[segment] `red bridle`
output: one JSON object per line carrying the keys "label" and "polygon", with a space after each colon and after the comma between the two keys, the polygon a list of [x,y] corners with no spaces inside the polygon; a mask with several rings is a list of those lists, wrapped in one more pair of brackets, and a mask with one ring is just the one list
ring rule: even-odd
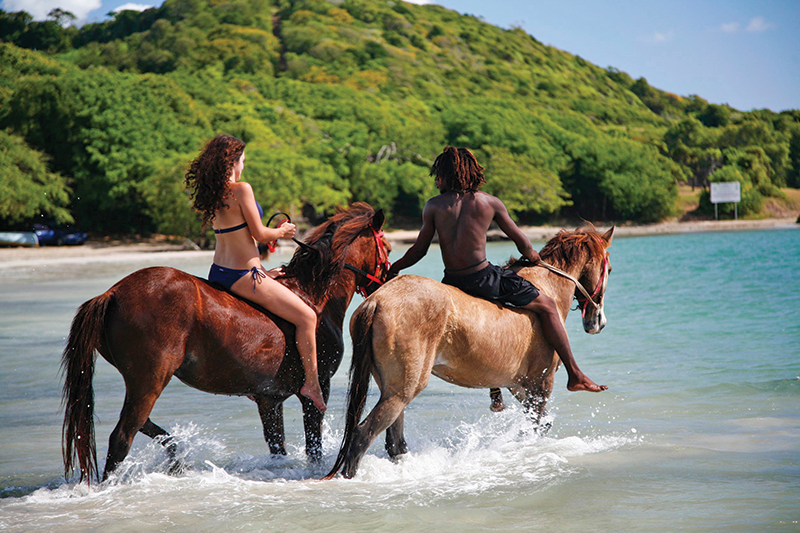
{"label": "red bridle", "polygon": [[364,276],[369,281],[364,284],[357,284],[356,290],[364,298],[368,297],[378,287],[369,290],[374,283],[381,287],[384,282],[379,278],[382,268],[384,277],[391,266],[391,264],[388,258],[388,254],[381,240],[386,233],[382,230],[378,231],[370,224],[371,229],[375,240],[378,260],[377,260],[374,274],[370,274],[349,264],[344,265],[349,269]]}
{"label": "red bridle", "polygon": [[[607,279],[609,263],[607,254],[604,258],[602,271],[596,287],[594,291],[589,298],[586,298],[582,301],[580,297],[576,297],[582,310],[582,317],[585,317],[586,310],[590,301],[596,308],[599,307],[599,303],[595,302],[594,299],[604,285],[604,281]],[[602,294],[600,299],[602,300]]]}
{"label": "red bridle", "polygon": [[[384,230],[376,231],[371,224],[369,226],[373,234],[376,243],[378,260],[376,265],[374,274],[370,274],[346,262],[345,267],[352,271],[365,277],[369,281],[364,284],[357,284],[356,291],[364,298],[368,297],[375,289],[369,290],[374,283],[381,287],[384,282],[379,278],[382,267],[384,277],[388,272],[391,265],[388,259],[388,254],[381,241],[385,234]],[[281,212],[277,212],[268,220],[267,227],[271,223],[274,218],[279,215],[284,215],[287,217],[279,222],[278,227],[287,221],[291,222],[288,214]],[[306,248],[315,249],[312,245],[304,243],[293,237],[292,240],[300,246]],[[276,241],[268,243],[269,252],[274,252]]]}

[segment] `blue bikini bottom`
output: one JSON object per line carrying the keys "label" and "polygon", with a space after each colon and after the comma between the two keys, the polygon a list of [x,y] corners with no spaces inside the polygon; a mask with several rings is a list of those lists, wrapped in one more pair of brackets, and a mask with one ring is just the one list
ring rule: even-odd
{"label": "blue bikini bottom", "polygon": [[253,280],[254,294],[260,278],[265,278],[267,277],[262,268],[256,267],[242,270],[223,267],[216,264],[212,263],[208,277],[209,281],[222,285],[226,290],[230,291],[233,284],[242,277],[250,274]]}

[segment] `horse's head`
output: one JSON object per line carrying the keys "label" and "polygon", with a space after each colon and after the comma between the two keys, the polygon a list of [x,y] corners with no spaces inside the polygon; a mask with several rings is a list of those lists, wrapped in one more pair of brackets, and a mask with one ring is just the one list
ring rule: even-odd
{"label": "horse's head", "polygon": [[592,225],[571,232],[562,231],[547,243],[540,253],[544,261],[574,274],[577,282],[574,295],[581,309],[584,329],[587,333],[597,334],[604,328],[607,321],[603,309],[605,292],[611,267],[609,262],[607,249],[611,244],[614,228],[601,235]]}
{"label": "horse's head", "polygon": [[342,282],[344,269],[355,271],[356,287],[370,294],[384,281],[389,268],[388,253],[392,248],[383,236],[382,228],[385,218],[382,209],[377,212],[368,204],[359,202],[338,211],[324,223],[311,230],[304,238],[305,242],[296,252],[289,264],[284,269],[285,275],[296,279],[301,290],[318,304],[330,297],[329,291]]}
{"label": "horse's head", "polygon": [[609,275],[612,269],[609,260],[607,249],[611,245],[614,229],[614,226],[601,236],[598,232],[592,230],[588,233],[592,242],[588,247],[590,255],[583,267],[579,280],[583,286],[589,293],[588,298],[576,287],[575,297],[581,309],[584,330],[591,334],[597,334],[605,327],[607,320],[604,311],[604,297],[608,282]]}
{"label": "horse's head", "polygon": [[382,209],[376,212],[368,226],[359,234],[348,249],[345,267],[355,273],[357,290],[362,296],[366,298],[378,289],[385,281],[391,264],[387,256],[391,250],[391,245],[386,239],[382,228],[385,221],[385,216]]}

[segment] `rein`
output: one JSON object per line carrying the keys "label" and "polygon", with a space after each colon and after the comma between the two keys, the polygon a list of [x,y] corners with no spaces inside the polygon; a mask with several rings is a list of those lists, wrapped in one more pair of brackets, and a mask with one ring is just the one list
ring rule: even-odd
{"label": "rein", "polygon": [[[276,212],[271,216],[266,225],[268,228],[271,223],[275,217],[279,215],[283,215],[287,218],[282,219],[278,224],[278,228],[286,222],[291,222],[289,215],[283,212]],[[273,240],[275,241],[270,241],[266,243],[267,246],[270,253],[276,252],[277,240]]]}
{"label": "rein", "polygon": [[594,301],[594,298],[599,292],[604,283],[604,281],[607,277],[608,267],[608,258],[606,255],[603,262],[603,270],[594,292],[590,295],[583,285],[574,277],[566,272],[543,261],[539,261],[535,266],[539,266],[549,270],[554,273],[566,278],[574,283],[576,287],[586,298],[582,306],[582,317],[585,313],[587,307],[586,303],[590,303],[596,308],[601,307],[598,303]]}
{"label": "rein", "polygon": [[[365,277],[369,282],[362,285],[357,284],[356,290],[361,296],[365,298],[369,295],[368,288],[374,283],[381,287],[384,283],[378,276],[382,266],[386,272],[390,268],[391,264],[388,259],[388,254],[382,244],[380,239],[384,236],[384,231],[376,231],[371,224],[369,226],[374,236],[378,253],[378,261],[375,268],[375,274],[370,274],[360,269],[349,263],[345,262],[344,267],[350,270]],[[319,251],[313,246],[305,243],[294,237],[291,238],[299,247],[315,251]],[[288,214],[281,212],[277,212],[268,220],[267,227],[271,223],[274,218],[279,215],[284,215],[286,218],[279,223],[279,226],[285,222],[292,222]],[[275,241],[267,244],[271,252],[274,252]]]}

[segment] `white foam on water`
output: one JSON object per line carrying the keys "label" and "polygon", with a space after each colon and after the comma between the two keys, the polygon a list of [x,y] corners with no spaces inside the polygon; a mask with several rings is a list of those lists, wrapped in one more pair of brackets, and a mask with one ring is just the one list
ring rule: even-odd
{"label": "white foam on water", "polygon": [[28,496],[4,502],[2,515],[21,531],[46,531],[57,525],[62,532],[101,528],[124,520],[127,530],[151,530],[195,527],[201,515],[213,520],[237,520],[266,513],[307,513],[314,508],[369,510],[401,509],[407,506],[434,507],[440,503],[512,487],[524,487],[529,491],[542,491],[584,471],[574,459],[591,454],[600,454],[638,443],[640,438],[629,433],[562,437],[540,436],[520,408],[511,407],[499,414],[486,414],[473,421],[433,425],[407,426],[406,433],[410,452],[394,463],[383,450],[383,434],[364,457],[353,480],[317,481],[328,471],[337,454],[342,432],[325,425],[324,458],[321,465],[309,465],[301,444],[288,448],[289,456],[251,455],[230,450],[213,435],[213,430],[192,424],[168,428],[178,443],[178,456],[188,468],[177,476],[167,474],[170,460],[164,448],[155,441],[136,447],[107,482],[89,486],[72,481],[53,488],[40,488]]}
{"label": "white foam on water", "polygon": [[511,408],[498,415],[487,415],[472,423],[463,422],[447,433],[437,436],[435,431],[425,435],[423,430],[408,439],[411,452],[394,464],[382,449],[373,448],[364,456],[354,481],[391,486],[396,495],[404,494],[419,504],[435,504],[436,499],[454,497],[464,494],[477,494],[497,487],[518,484],[538,484],[543,489],[551,483],[556,483],[580,470],[571,464],[570,458],[609,451],[639,440],[627,435],[610,435],[557,438],[539,435],[520,409]]}

